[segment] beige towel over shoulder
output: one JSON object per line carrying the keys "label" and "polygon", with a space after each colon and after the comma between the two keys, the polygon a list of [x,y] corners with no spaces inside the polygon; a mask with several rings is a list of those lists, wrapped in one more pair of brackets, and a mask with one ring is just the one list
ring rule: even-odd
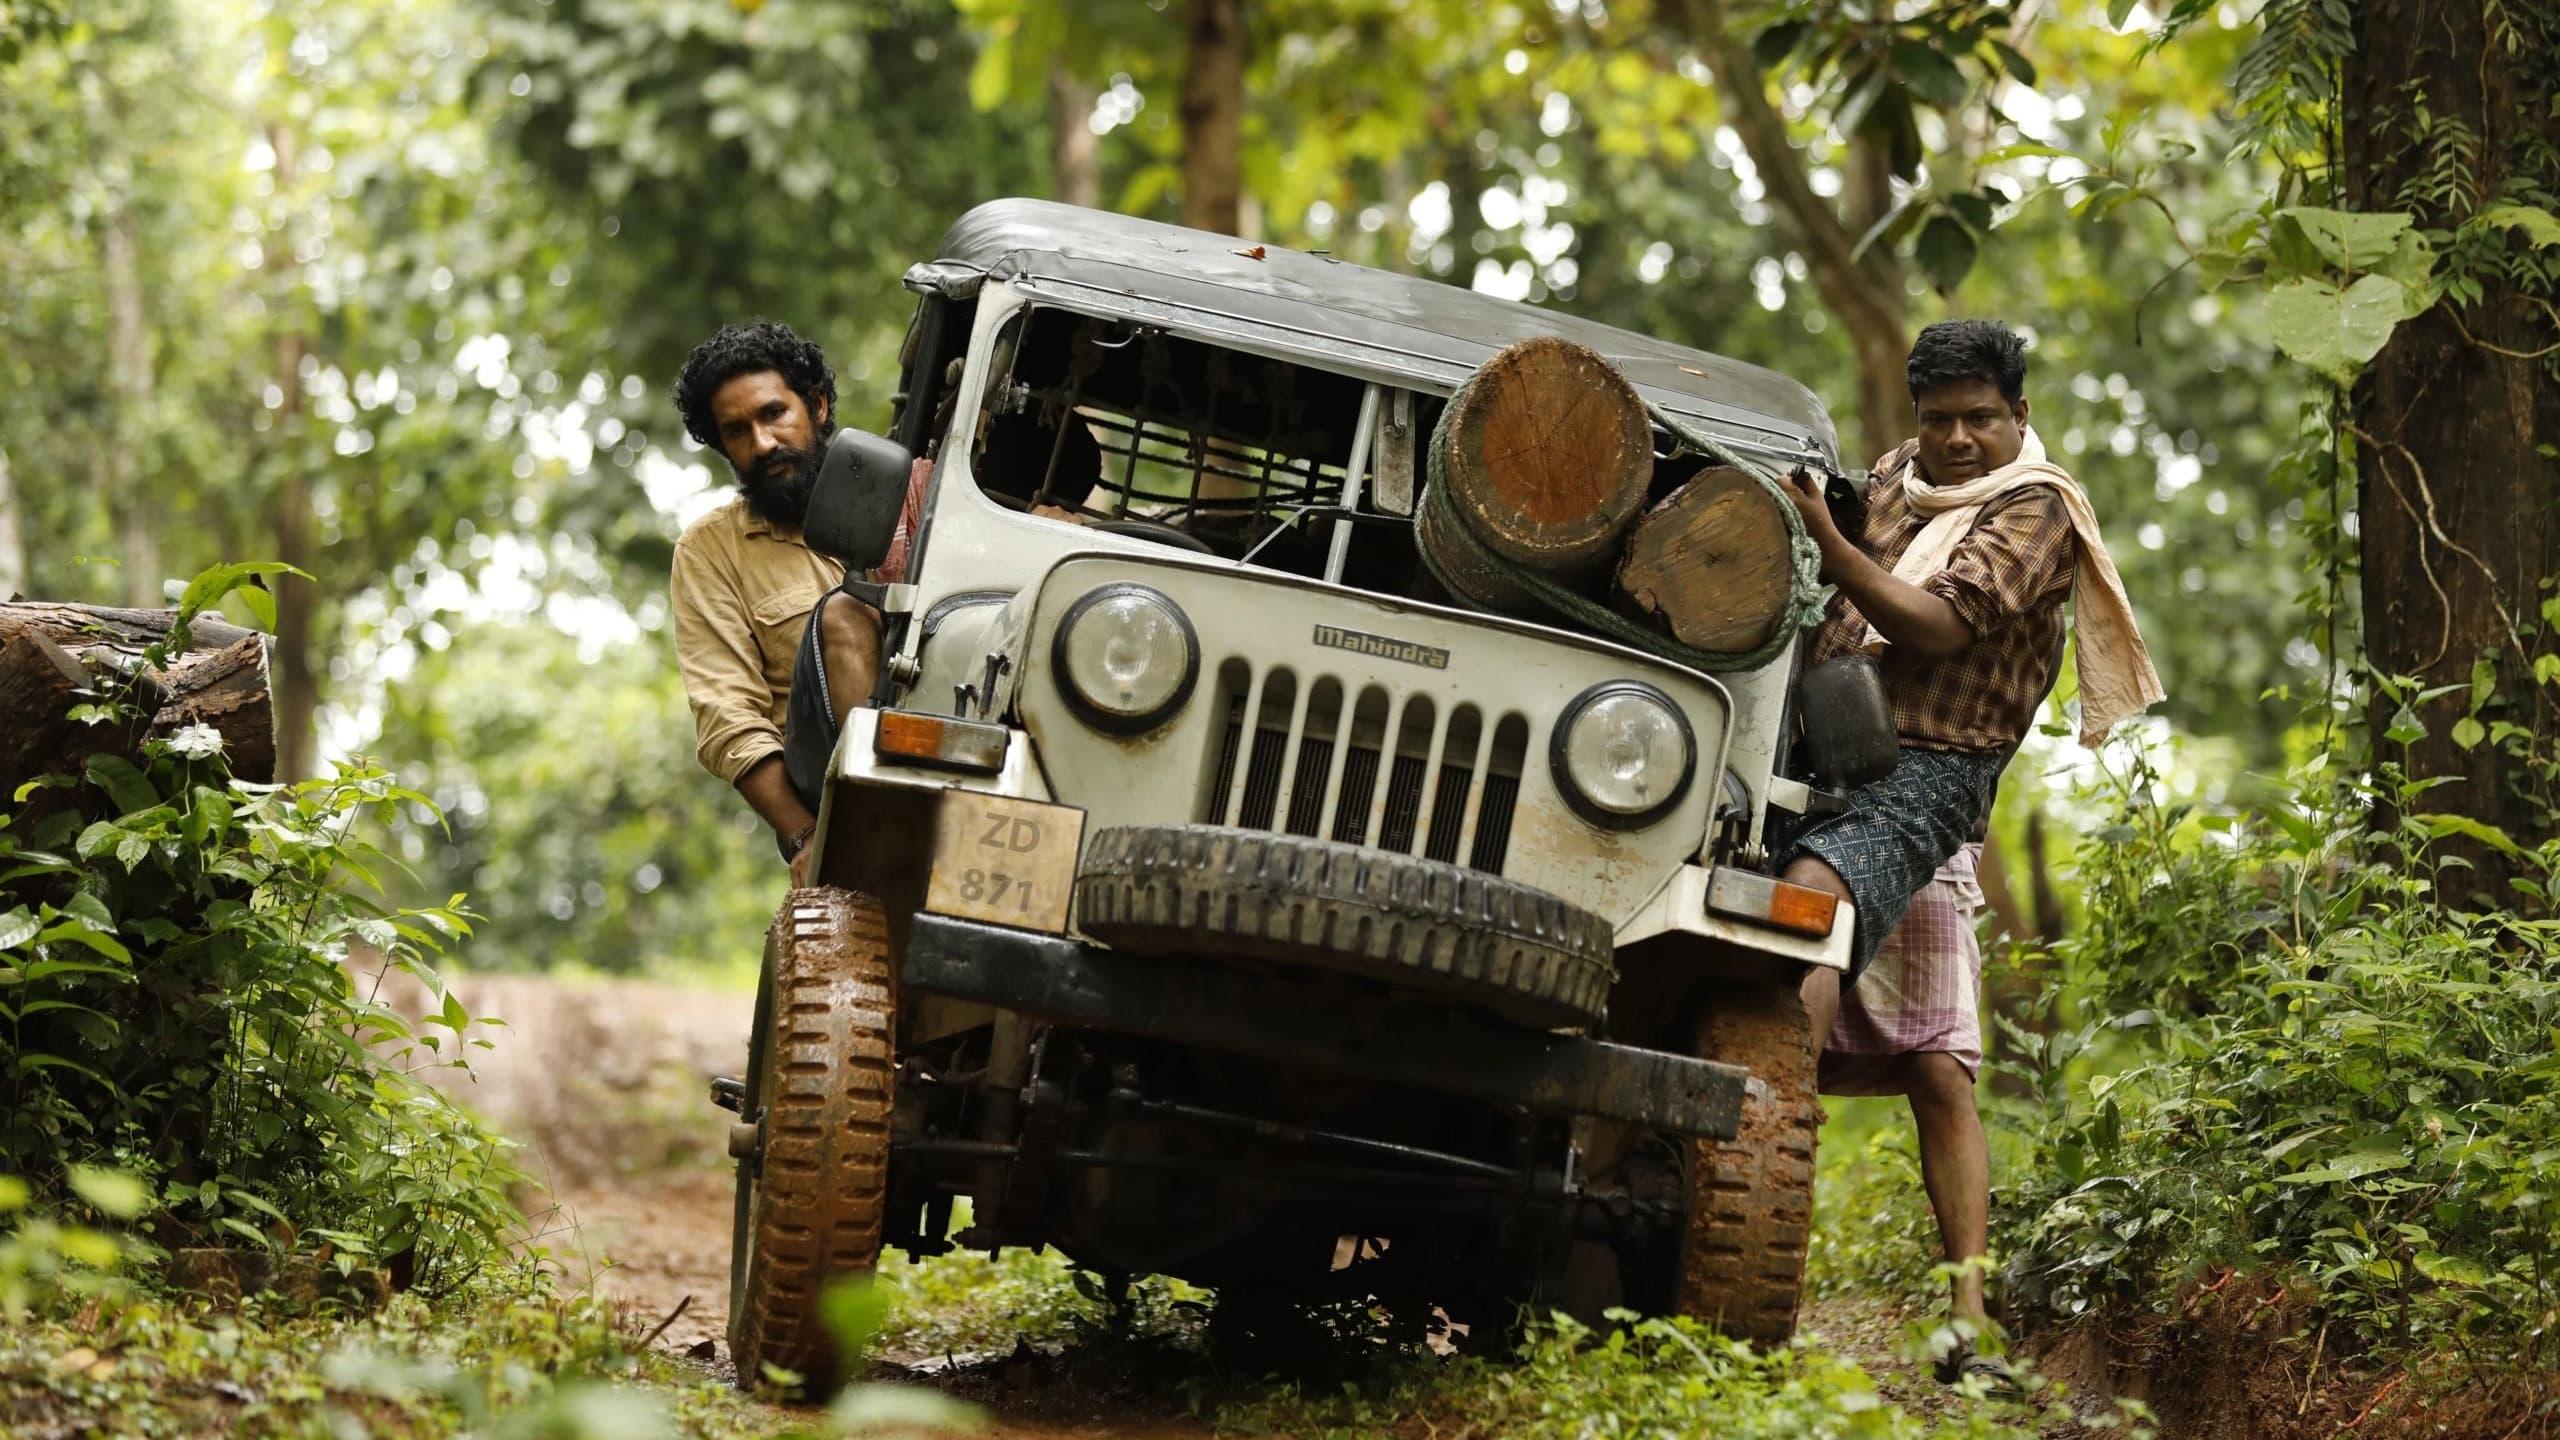
{"label": "beige towel over shoulder", "polygon": [[[2082,743],[2093,749],[2102,744],[2116,724],[2166,697],[2084,490],[2068,472],[2049,462],[2042,441],[2030,427],[2017,460],[1969,482],[1935,487],[1922,481],[1915,455],[1902,466],[1898,483],[1917,513],[1927,518],[1923,528],[1892,569],[1895,577],[1917,585],[1944,570],[1986,503],[2029,485],[2047,485],[2060,495],[2079,542],[2073,620],[2077,659]],[[1872,651],[1888,642],[1870,626],[1864,647]]]}

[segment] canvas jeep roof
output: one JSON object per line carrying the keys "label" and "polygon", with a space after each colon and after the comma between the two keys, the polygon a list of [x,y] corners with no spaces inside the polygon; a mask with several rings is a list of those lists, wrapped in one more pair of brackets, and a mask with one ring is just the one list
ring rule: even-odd
{"label": "canvas jeep roof", "polygon": [[1604,354],[1651,401],[1756,448],[1800,456],[1809,441],[1827,457],[1837,450],[1827,413],[1807,387],[1771,370],[1550,310],[1274,245],[1248,245],[1231,237],[1047,201],[1003,198],[970,209],[945,234],[938,262],[909,276],[916,288],[969,289],[979,277],[999,279],[1071,307],[1152,323],[1246,349],[1441,393],[1450,392],[1502,347],[1533,335],[1560,335]]}

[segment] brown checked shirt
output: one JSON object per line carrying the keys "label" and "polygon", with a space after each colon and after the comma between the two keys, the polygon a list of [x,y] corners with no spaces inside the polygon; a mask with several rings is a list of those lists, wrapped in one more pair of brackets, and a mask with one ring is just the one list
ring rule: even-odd
{"label": "brown checked shirt", "polygon": [[731,785],[753,765],[782,749],[783,723],[798,650],[817,598],[842,580],[842,564],[810,549],[796,528],[777,527],[753,512],[741,496],[690,525],[677,543],[670,586],[678,660],[697,731],[697,759],[710,772]]}
{"label": "brown checked shirt", "polygon": [[[2074,585],[2077,540],[2064,506],[2050,487],[2029,486],[1987,504],[1944,568],[1920,587],[1947,600],[1973,631],[1975,643],[1953,657],[1933,661],[1888,644],[1879,663],[1902,743],[1915,748],[1987,753],[2015,744],[2029,731],[2060,657],[2065,605]],[[1908,443],[1878,463],[1862,548],[1889,571],[1927,523],[1902,493],[1899,474],[1906,463],[1916,463],[1916,444]],[[1833,596],[1806,663],[1814,664],[1857,649],[1868,625],[1844,593]]]}

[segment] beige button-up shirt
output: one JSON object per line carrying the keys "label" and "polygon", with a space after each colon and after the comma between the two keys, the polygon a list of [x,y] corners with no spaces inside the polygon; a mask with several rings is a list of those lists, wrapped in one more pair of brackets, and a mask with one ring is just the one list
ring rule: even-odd
{"label": "beige button-up shirt", "polygon": [[843,580],[843,565],[810,549],[796,528],[778,527],[759,516],[739,497],[690,525],[676,544],[670,588],[678,661],[696,727],[698,759],[704,768],[730,785],[762,759],[780,752],[792,674],[810,613],[820,595]]}

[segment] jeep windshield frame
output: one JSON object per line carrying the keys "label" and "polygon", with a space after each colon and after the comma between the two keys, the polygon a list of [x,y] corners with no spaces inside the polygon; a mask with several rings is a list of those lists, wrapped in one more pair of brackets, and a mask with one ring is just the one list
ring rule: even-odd
{"label": "jeep windshield frame", "polygon": [[1448,395],[1504,346],[1537,335],[1555,335],[1585,345],[1609,359],[1650,403],[1708,429],[1730,445],[1781,461],[1837,463],[1837,435],[1819,399],[1803,384],[1761,367],[1563,313],[1310,253],[1052,202],[1008,198],[983,204],[964,214],[945,235],[937,261],[917,268],[909,283],[955,295],[996,279],[1032,302],[1144,325],[1399,388]]}

